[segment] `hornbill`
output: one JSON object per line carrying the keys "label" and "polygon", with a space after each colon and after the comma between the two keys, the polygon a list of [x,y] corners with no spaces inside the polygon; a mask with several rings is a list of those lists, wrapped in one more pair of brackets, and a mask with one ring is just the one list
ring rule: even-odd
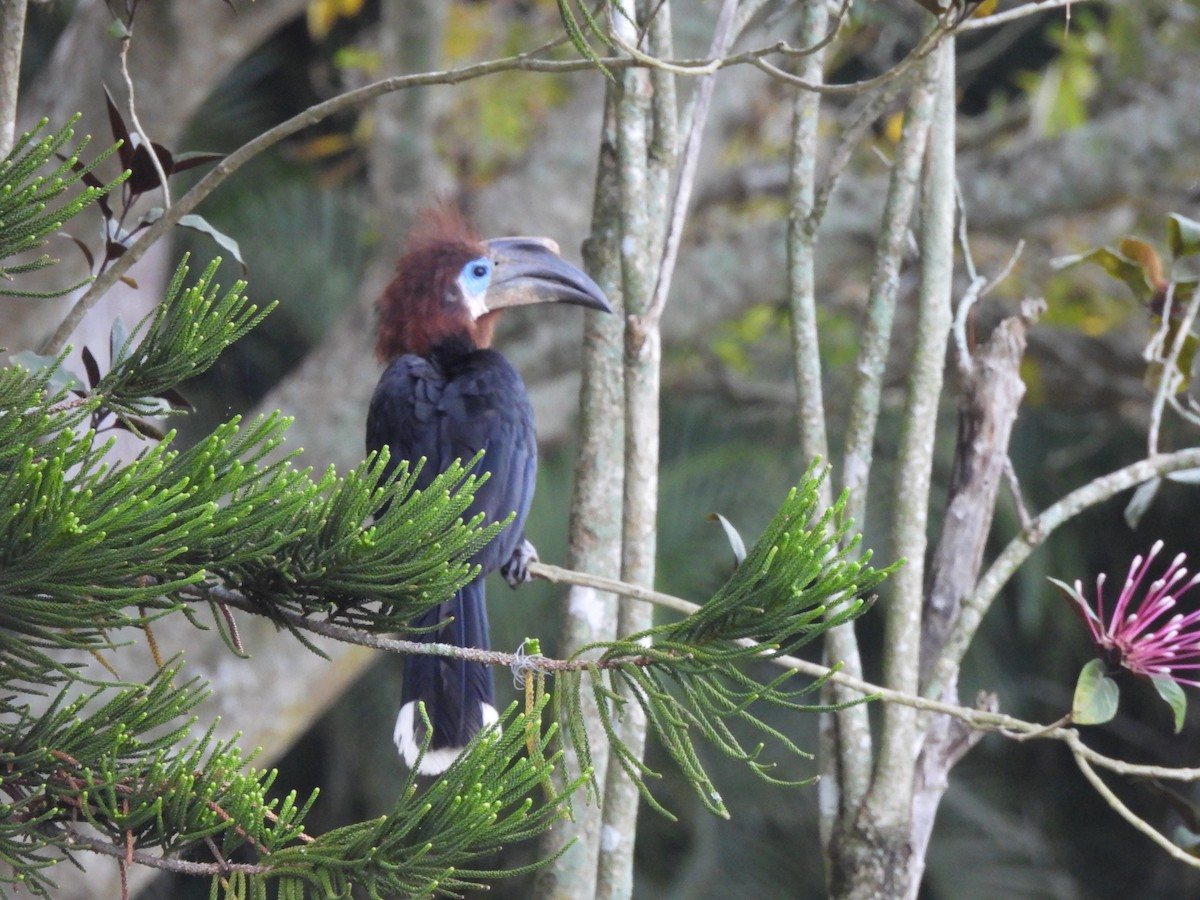
{"label": "hornbill", "polygon": [[[516,369],[490,345],[499,313],[505,307],[550,302],[569,303],[611,312],[605,295],[590,277],[558,256],[556,243],[546,238],[512,237],[480,240],[456,211],[439,207],[419,217],[392,279],[377,302],[378,325],[376,353],[386,365],[369,406],[366,441],[368,452],[390,447],[390,464],[425,459],[415,486],[423,489],[455,460],[467,463],[481,450],[485,452],[476,473],[489,475],[477,488],[467,517],[483,512],[488,523],[513,518],[508,526],[472,558],[479,575],[449,599],[414,620],[415,627],[441,626],[418,634],[416,639],[484,649],[489,647],[484,577],[498,569],[513,588],[529,578],[528,564],[538,557],[523,533],[535,486],[537,447],[531,403]],[[426,733],[415,704],[422,700],[434,733],[417,772],[429,775],[445,771],[476,732],[496,720],[491,671],[485,664],[438,656],[410,654],[405,658],[401,706],[393,737],[408,767],[414,766]]]}

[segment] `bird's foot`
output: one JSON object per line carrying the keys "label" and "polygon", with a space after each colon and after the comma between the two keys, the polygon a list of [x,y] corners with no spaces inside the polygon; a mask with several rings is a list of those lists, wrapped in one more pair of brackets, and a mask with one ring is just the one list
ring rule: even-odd
{"label": "bird's foot", "polygon": [[512,589],[532,578],[528,568],[531,563],[539,560],[536,548],[527,540],[522,540],[521,544],[514,550],[509,560],[500,568],[500,572]]}

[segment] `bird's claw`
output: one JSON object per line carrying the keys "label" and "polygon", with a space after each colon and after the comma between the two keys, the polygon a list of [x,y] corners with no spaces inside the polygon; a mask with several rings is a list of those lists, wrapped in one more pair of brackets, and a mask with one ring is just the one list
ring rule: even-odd
{"label": "bird's claw", "polygon": [[509,560],[500,568],[500,572],[510,587],[515,588],[519,585],[530,580],[532,576],[529,570],[530,563],[538,561],[539,559],[536,549],[528,540],[522,540],[521,544],[514,550]]}

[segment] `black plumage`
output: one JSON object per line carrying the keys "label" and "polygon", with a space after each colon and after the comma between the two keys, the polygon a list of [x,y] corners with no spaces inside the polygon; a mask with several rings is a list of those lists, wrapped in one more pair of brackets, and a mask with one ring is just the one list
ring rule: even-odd
{"label": "black plumage", "polygon": [[[489,475],[476,491],[467,516],[484,513],[487,523],[513,519],[497,538],[476,553],[472,561],[480,567],[479,576],[450,599],[425,613],[415,626],[441,626],[417,639],[483,649],[489,647],[484,577],[498,569],[514,587],[528,577],[526,567],[536,556],[523,535],[536,481],[537,449],[532,407],[518,373],[502,355],[488,346],[499,308],[555,300],[609,310],[601,291],[587,276],[558,257],[554,243],[545,239],[505,238],[480,242],[452,212],[434,211],[416,231],[392,281],[379,303],[378,353],[388,363],[371,400],[367,422],[367,450],[389,447],[393,462],[426,460],[416,483],[422,489],[457,459],[466,464],[481,450],[485,453],[475,473]],[[430,775],[445,770],[478,729],[496,718],[490,668],[482,663],[413,653],[405,659],[401,709],[396,725],[395,740],[408,765],[413,765],[425,736],[415,704],[423,702],[434,731],[419,771]]]}

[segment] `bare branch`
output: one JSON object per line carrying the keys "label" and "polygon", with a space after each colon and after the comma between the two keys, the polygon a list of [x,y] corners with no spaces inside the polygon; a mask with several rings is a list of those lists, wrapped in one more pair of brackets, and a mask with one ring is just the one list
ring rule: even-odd
{"label": "bare branch", "polygon": [[1117,797],[1098,775],[1082,754],[1075,753],[1074,758],[1083,774],[1105,801],[1112,808],[1136,829],[1148,837],[1162,848],[1173,858],[1195,868],[1200,868],[1200,859],[1184,850],[1136,814]]}
{"label": "bare branch", "polygon": [[0,0],[0,158],[7,156],[13,145],[16,126],[19,78],[27,5],[27,0]]}
{"label": "bare branch", "polygon": [[[696,98],[693,106],[690,128],[687,135],[666,232],[665,242],[652,298],[643,318],[649,327],[657,327],[666,305],[692,191],[698,167],[704,127],[706,123],[716,82],[715,73],[710,73],[700,78],[696,86]],[[709,51],[710,56],[720,57],[725,54],[733,39],[732,24],[739,0],[723,0]]]}
{"label": "bare branch", "polygon": [[957,670],[985,614],[1000,591],[1027,557],[1048,538],[1053,531],[1085,510],[1150,479],[1180,470],[1200,467],[1200,448],[1192,448],[1141,460],[1094,480],[1072,492],[1037,516],[1026,529],[1009,543],[980,579],[970,597],[965,599],[959,618],[940,655],[929,683],[922,693],[926,696],[938,696]]}
{"label": "bare branch", "polygon": [[74,834],[61,846],[68,851],[84,850],[154,869],[192,876],[209,877],[240,873],[246,875],[260,875],[270,873],[270,865],[260,864],[218,862],[204,863],[187,861],[165,856],[156,856],[98,839]]}
{"label": "bare branch", "polygon": [[1033,15],[1059,8],[1085,3],[1088,0],[1035,0],[1008,10],[979,18],[968,18],[956,26],[955,32],[967,32],[992,27]]}

